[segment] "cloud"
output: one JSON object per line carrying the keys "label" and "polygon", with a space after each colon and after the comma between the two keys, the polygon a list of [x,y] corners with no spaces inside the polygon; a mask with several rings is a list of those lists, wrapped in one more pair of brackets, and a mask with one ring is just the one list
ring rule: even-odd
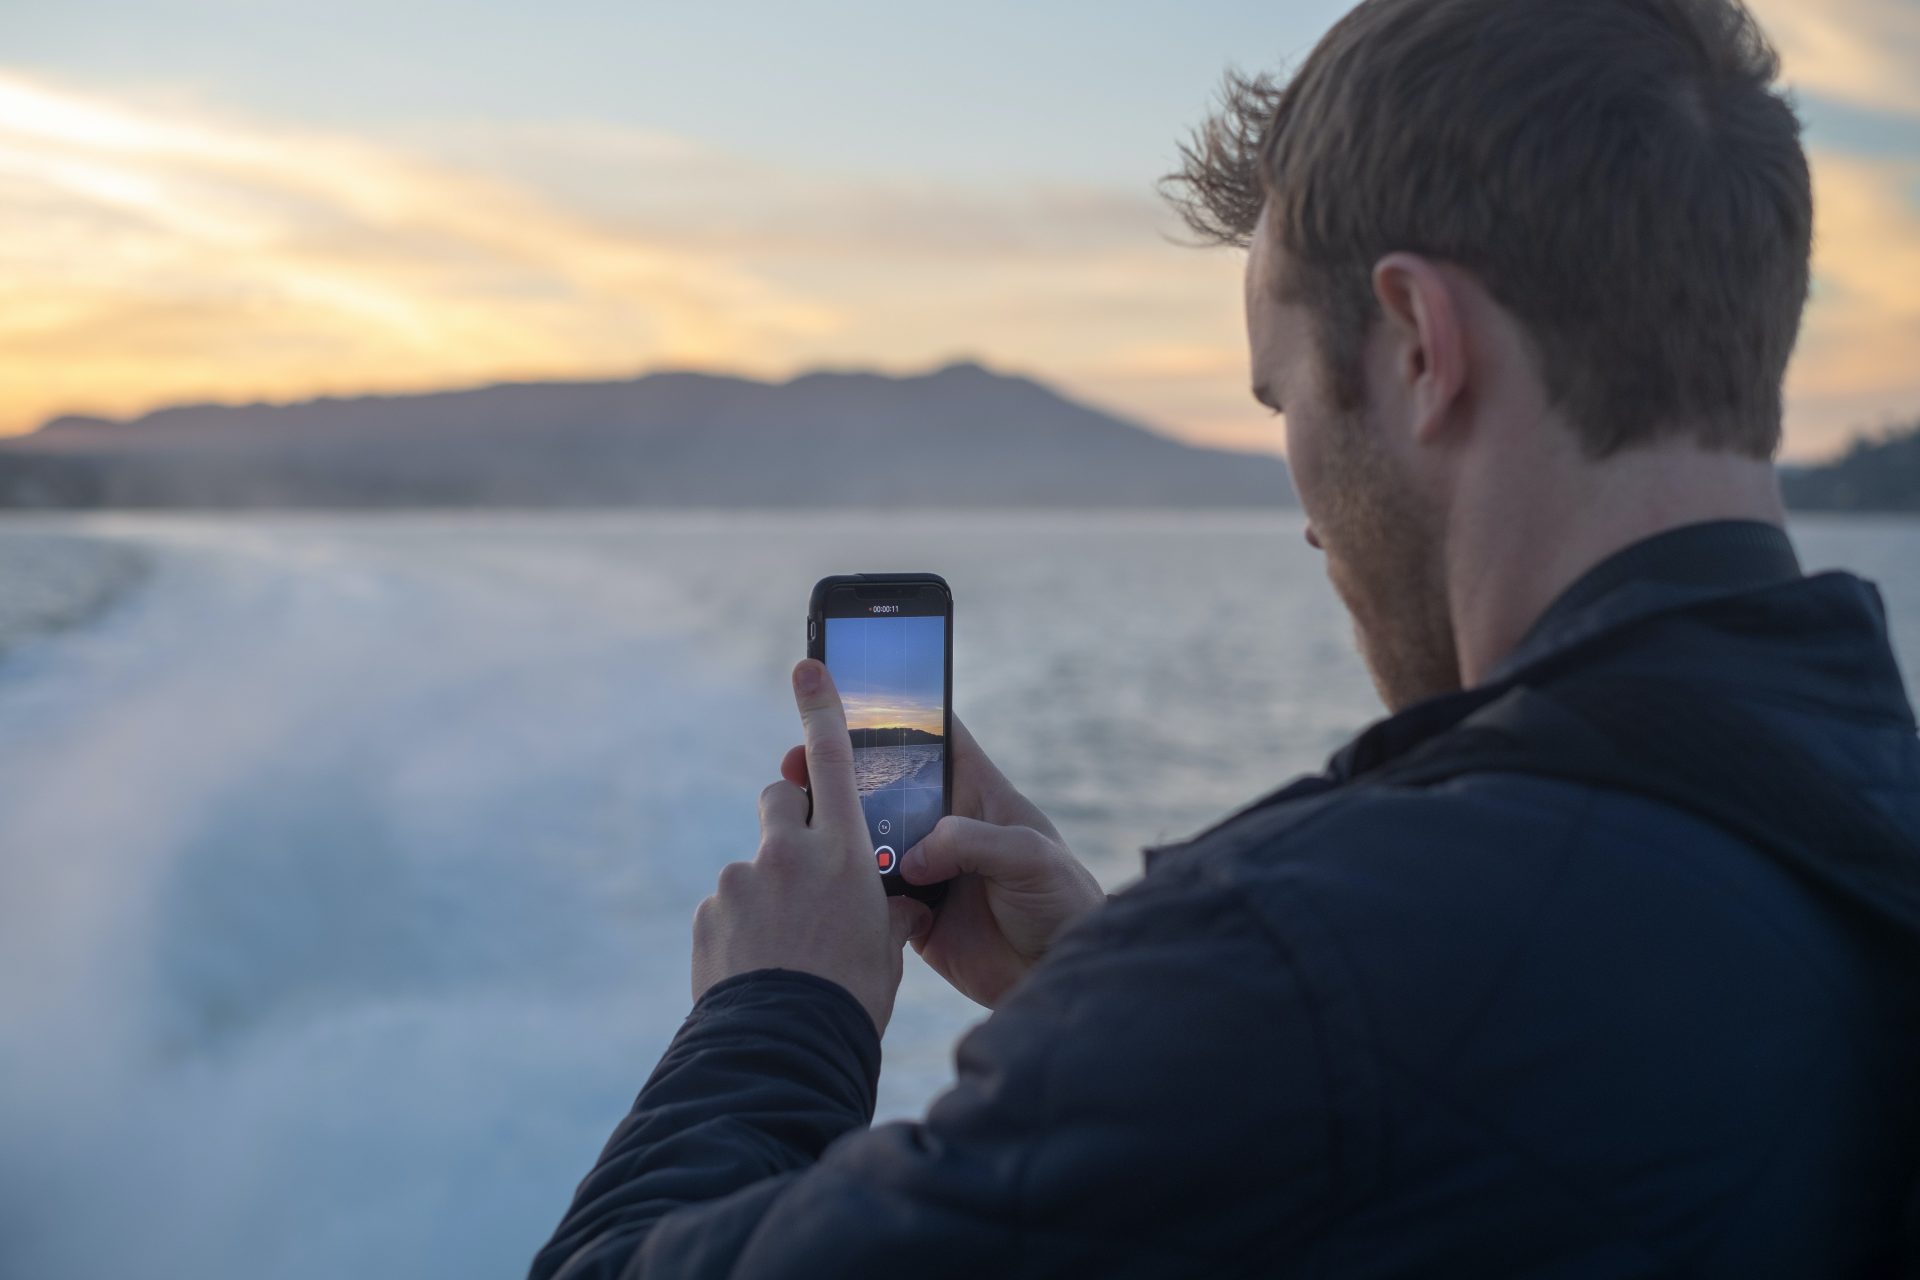
{"label": "cloud", "polygon": [[193,102],[112,100],[0,71],[0,339],[17,357],[0,376],[9,430],[27,429],[57,410],[127,413],[186,398],[253,399],[430,387],[511,377],[617,376],[660,365],[723,367],[774,377],[817,364],[914,369],[964,353],[1089,390],[1123,390],[1122,410],[1151,419],[1182,418],[1200,369],[1113,378],[1114,356],[1186,333],[1236,346],[1237,266],[1169,244],[1170,217],[1143,178],[1138,191],[1039,183],[1000,188],[811,169],[714,151],[671,136],[588,121],[404,125],[376,140],[234,116]]}
{"label": "cloud", "polygon": [[1029,182],[1002,188],[909,180],[873,172],[824,170],[710,149],[659,134],[579,121],[420,126],[404,135],[419,149],[475,170],[506,175],[571,207],[621,225],[720,250],[764,257],[825,254],[837,258],[1038,258],[1152,250],[1169,219],[1145,177],[1135,190]]}
{"label": "cloud", "polygon": [[1782,56],[1784,78],[1799,89],[1860,107],[1908,115],[1920,115],[1920,9],[1909,0],[1749,0],[1749,4]]}
{"label": "cloud", "polygon": [[646,362],[724,363],[772,344],[833,331],[834,308],[778,288],[721,253],[639,237],[564,208],[523,187],[357,138],[179,112],[157,115],[0,74],[0,343],[16,356],[0,379],[15,430],[62,404],[119,411],[182,395],[264,396],[628,369]]}

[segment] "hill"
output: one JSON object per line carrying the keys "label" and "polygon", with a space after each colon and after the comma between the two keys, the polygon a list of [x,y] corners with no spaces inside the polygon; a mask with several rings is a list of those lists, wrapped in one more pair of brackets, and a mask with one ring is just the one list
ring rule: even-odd
{"label": "hill", "polygon": [[1863,511],[1920,513],[1920,423],[1906,430],[1893,432],[1878,438],[1856,437],[1847,453],[1832,463],[1810,468],[1782,469],[1782,489],[1790,508],[1811,511]]}
{"label": "hill", "polygon": [[944,740],[941,735],[909,727],[895,726],[850,729],[849,733],[854,747],[940,745]]}
{"label": "hill", "polygon": [[1284,463],[1275,457],[1194,447],[1061,395],[1040,383],[962,362],[912,377],[817,371],[780,383],[688,372],[663,372],[621,381],[516,383],[428,394],[317,399],[288,405],[192,405],[167,408],[124,422],[68,416],[0,445],[0,506],[104,507],[663,506],[827,506],[884,509],[929,506],[1286,506],[1294,501]]}

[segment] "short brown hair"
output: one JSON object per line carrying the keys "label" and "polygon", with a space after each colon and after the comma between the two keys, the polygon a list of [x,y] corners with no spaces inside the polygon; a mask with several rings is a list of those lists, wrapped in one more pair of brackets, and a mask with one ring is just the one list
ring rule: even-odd
{"label": "short brown hair", "polygon": [[1412,251],[1463,266],[1530,329],[1545,386],[1592,459],[1686,430],[1704,446],[1770,458],[1781,439],[1781,385],[1807,295],[1812,223],[1811,182],[1792,98],[1775,88],[1779,59],[1740,0],[1363,0],[1323,38],[1288,84],[1229,72],[1222,108],[1181,146],[1181,168],[1161,183],[1189,226],[1210,242],[1248,245],[1262,207],[1291,264],[1281,294],[1309,306],[1337,396],[1350,408],[1360,401],[1360,351],[1375,315],[1370,269],[1388,252]]}

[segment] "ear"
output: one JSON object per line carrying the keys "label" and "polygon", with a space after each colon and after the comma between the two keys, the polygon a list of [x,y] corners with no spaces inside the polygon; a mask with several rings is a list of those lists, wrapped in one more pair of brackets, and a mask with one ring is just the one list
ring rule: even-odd
{"label": "ear", "polygon": [[1431,259],[1400,251],[1381,258],[1373,267],[1373,288],[1382,309],[1392,377],[1399,381],[1413,411],[1412,434],[1417,443],[1433,443],[1445,429],[1451,410],[1466,386],[1467,353],[1462,311],[1450,280]]}

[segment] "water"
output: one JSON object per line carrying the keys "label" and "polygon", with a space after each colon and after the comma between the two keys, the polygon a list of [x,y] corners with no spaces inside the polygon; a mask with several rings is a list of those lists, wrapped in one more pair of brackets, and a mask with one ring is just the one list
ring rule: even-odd
{"label": "water", "polygon": [[[955,710],[990,755],[1039,803],[1110,890],[1137,875],[1141,845],[1186,834],[1307,769],[1380,713],[1343,613],[1293,515],[931,513],[889,526],[877,560],[872,519],[846,513],[9,518],[0,523],[0,559],[22,534],[75,529],[136,551],[150,567],[140,585],[80,629],[22,639],[0,661],[0,1275],[519,1276],[689,1006],[689,917],[725,862],[753,854],[757,796],[800,733],[786,676],[803,651],[807,589],[827,572],[937,570],[955,588]],[[952,1040],[982,1014],[907,954],[907,978],[886,1044],[880,1115],[916,1114],[949,1077]],[[1920,522],[1832,518],[1795,524],[1807,567],[1847,566],[1882,584],[1906,670],[1920,664]]]}
{"label": "water", "polygon": [[892,746],[888,747],[856,747],[853,752],[856,788],[864,796],[871,792],[908,785],[938,788],[943,748],[939,746]]}

